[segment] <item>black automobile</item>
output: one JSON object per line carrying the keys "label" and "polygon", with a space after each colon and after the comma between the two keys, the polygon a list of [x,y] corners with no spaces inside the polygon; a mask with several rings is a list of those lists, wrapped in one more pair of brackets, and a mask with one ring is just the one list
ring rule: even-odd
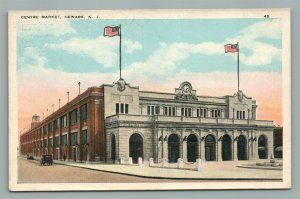
{"label": "black automobile", "polygon": [[27,160],[34,160],[33,155],[32,153],[27,153]]}
{"label": "black automobile", "polygon": [[44,164],[52,165],[53,164],[53,160],[52,155],[42,155],[40,162],[41,165],[46,165]]}

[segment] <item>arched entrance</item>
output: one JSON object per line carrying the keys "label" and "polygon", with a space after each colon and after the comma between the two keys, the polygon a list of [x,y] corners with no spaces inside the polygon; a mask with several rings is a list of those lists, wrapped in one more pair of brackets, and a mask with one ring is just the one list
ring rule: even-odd
{"label": "arched entrance", "polygon": [[111,136],[111,160],[113,160],[113,162],[116,158],[116,143],[115,136],[113,133]]}
{"label": "arched entrance", "polygon": [[232,150],[231,137],[228,135],[224,135],[222,138],[222,160],[225,161],[232,160]]}
{"label": "arched entrance", "polygon": [[187,141],[187,158],[188,162],[195,162],[198,157],[198,142],[197,137],[193,134],[192,134],[188,136]]}
{"label": "arched entrance", "polygon": [[174,163],[177,162],[178,159],[180,155],[180,141],[179,137],[175,134],[171,134],[168,139],[168,159],[170,163]]}
{"label": "arched entrance", "polygon": [[215,139],[213,135],[207,135],[205,138],[205,157],[206,161],[215,161],[216,159],[216,143]]}
{"label": "arched entrance", "polygon": [[259,135],[258,142],[258,151],[259,159],[267,159],[268,157],[267,150],[268,152],[267,147],[267,140],[266,136],[262,135],[260,137]]}
{"label": "arched entrance", "polygon": [[246,140],[245,136],[241,135],[238,137],[237,144],[237,148],[238,160],[247,160],[247,151]]}
{"label": "arched entrance", "polygon": [[143,140],[140,134],[135,133],[130,137],[129,142],[129,150],[130,154],[129,154],[132,159],[133,163],[138,163],[138,158],[141,157],[143,158]]}

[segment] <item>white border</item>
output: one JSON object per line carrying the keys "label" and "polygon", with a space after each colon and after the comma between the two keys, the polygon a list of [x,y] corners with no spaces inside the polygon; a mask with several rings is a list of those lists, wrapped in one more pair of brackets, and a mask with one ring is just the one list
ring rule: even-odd
{"label": "white border", "polygon": [[[90,11],[15,11],[9,12],[9,32],[8,36],[9,48],[9,105],[9,190],[14,191],[43,191],[80,190],[173,190],[178,189],[182,190],[203,189],[278,189],[291,188],[291,53],[290,30],[290,9],[229,9],[179,10],[112,10]],[[282,70],[283,82],[282,86],[283,92],[283,115],[282,113],[284,134],[283,139],[283,182],[227,182],[223,181],[176,183],[82,183],[35,183],[17,184],[17,164],[18,130],[18,105],[16,63],[16,23],[20,16],[29,14],[30,15],[76,15],[93,16],[97,15],[104,19],[122,19],[126,18],[143,19],[178,19],[231,18],[262,18],[265,14],[269,14],[273,18],[282,18]]]}

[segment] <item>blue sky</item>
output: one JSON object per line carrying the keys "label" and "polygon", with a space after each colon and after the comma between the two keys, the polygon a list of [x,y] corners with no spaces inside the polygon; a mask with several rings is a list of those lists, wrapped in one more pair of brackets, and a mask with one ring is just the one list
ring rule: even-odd
{"label": "blue sky", "polygon": [[280,19],[243,19],[166,19],[103,20],[96,19],[64,20],[20,20],[17,29],[17,65],[20,127],[24,126],[35,113],[42,115],[47,108],[51,109],[53,104],[58,108],[58,99],[61,99],[62,106],[67,101],[66,94],[69,90],[71,99],[78,95],[78,84],[80,80],[82,91],[92,86],[98,86],[102,84],[111,84],[119,79],[119,37],[103,37],[104,26],[112,26],[122,24],[122,76],[129,85],[139,86],[140,90],[146,90],[171,93],[184,81],[188,81],[192,84],[198,95],[221,96],[237,93],[237,53],[224,53],[224,44],[240,42],[240,88],[246,94],[259,102],[258,118],[276,120],[280,125],[281,121],[282,57],[282,27]]}
{"label": "blue sky", "polygon": [[[147,66],[151,64],[149,70],[166,66],[173,69],[162,70],[165,72],[175,73],[179,71],[200,72],[220,71],[225,72],[236,72],[236,54],[228,54],[222,53],[224,44],[240,42],[240,71],[263,71],[281,73],[281,30],[275,30],[276,35],[269,35],[264,33],[274,30],[269,30],[265,24],[276,26],[280,21],[272,19],[188,19],[151,20],[131,19],[129,20],[72,20],[63,22],[60,28],[65,28],[65,32],[62,31],[57,33],[55,29],[47,28],[42,25],[40,29],[45,31],[33,31],[31,24],[23,24],[23,32],[19,32],[18,37],[19,41],[17,51],[20,58],[18,61],[18,69],[26,70],[26,67],[42,63],[37,63],[37,56],[43,59],[42,67],[72,73],[91,73],[95,72],[108,73],[118,73],[119,68],[118,57],[118,37],[111,38],[102,36],[104,26],[122,24],[122,69],[130,71],[131,68],[140,69],[139,67],[135,68],[136,65],[144,65],[143,70],[147,71]],[[250,57],[256,52],[259,47],[262,52],[267,54],[263,59],[259,61],[260,58]],[[172,56],[168,56],[174,49],[178,50],[172,54],[178,54],[178,58],[172,61]],[[268,29],[263,32],[259,29],[264,27]],[[249,29],[250,36],[244,31]],[[212,43],[205,47],[200,44],[208,44]],[[158,52],[162,55],[161,57],[156,56]],[[268,54],[268,48],[272,48]],[[164,52],[167,56],[163,56]]]}

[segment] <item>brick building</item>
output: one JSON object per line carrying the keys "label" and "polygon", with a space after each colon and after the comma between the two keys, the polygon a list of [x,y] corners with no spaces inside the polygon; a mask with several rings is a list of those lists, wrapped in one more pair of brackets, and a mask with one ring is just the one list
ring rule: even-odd
{"label": "brick building", "polygon": [[265,159],[273,155],[273,131],[275,127],[272,121],[256,120],[256,101],[239,90],[236,94],[219,97],[203,96],[197,95],[190,82],[184,82],[172,93],[165,93],[146,91],[140,91],[138,87],[132,87],[122,79],[112,84],[104,84],[98,87],[93,86],[40,122],[37,115],[33,117],[32,128],[20,136],[21,154],[32,153],[36,156],[46,153],[53,154],[54,159],[61,159],[65,158],[69,161],[88,161],[125,162],[131,159],[135,164],[140,156],[145,160],[152,158],[157,162],[166,159],[170,162],[176,162],[179,157],[188,162],[193,162],[200,158],[207,161],[228,161],[232,160]]}

